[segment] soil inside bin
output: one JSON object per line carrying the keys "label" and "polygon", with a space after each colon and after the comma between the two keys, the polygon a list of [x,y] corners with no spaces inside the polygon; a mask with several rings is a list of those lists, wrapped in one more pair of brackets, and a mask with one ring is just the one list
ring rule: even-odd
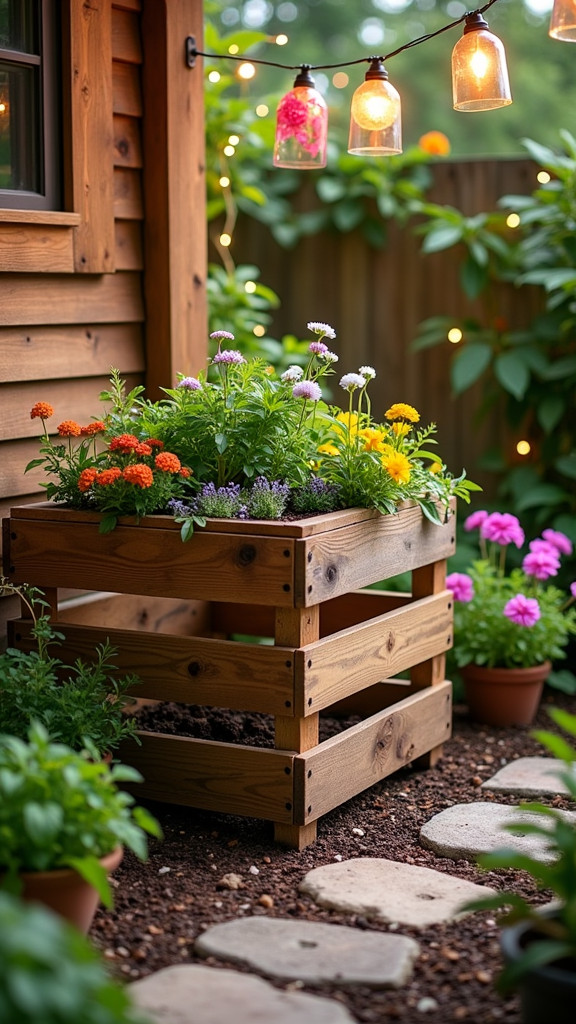
{"label": "soil inside bin", "polygon": [[[116,973],[129,981],[174,964],[199,962],[193,951],[194,939],[211,925],[247,914],[335,923],[387,932],[391,926],[317,907],[310,898],[298,893],[298,883],[311,868],[343,858],[380,857],[423,866],[500,889],[511,888],[536,903],[547,902],[551,894],[537,891],[529,875],[511,870],[483,872],[472,862],[442,858],[419,845],[419,829],[428,819],[450,805],[481,800],[513,804],[515,798],[478,788],[504,764],[520,757],[545,754],[528,728],[496,729],[471,722],[464,705],[455,705],[452,738],[444,744],[444,756],[434,768],[424,771],[404,768],[320,819],[317,841],[299,853],[275,845],[271,823],[155,802],[146,803],[163,825],[164,840],[151,842],[149,862],[142,864],[128,851],[114,876],[115,910],[98,910],[90,935]],[[513,1024],[520,1022],[518,996],[500,997],[494,983],[502,964],[496,915],[485,912],[419,931],[401,925],[395,932],[415,937],[421,949],[411,980],[398,991],[378,991],[329,985],[322,988],[303,987],[342,1002],[358,1022],[402,1021],[407,1023],[467,1021],[473,1024],[504,1021]],[[271,717],[163,704],[142,709],[138,725],[150,730],[265,746],[272,745]],[[576,699],[547,689],[534,727],[552,728],[546,708],[554,705],[576,713]],[[321,729],[326,736],[352,722],[324,719]],[[220,882],[229,872],[241,876],[241,888],[233,891]],[[571,807],[566,798],[554,797],[542,801],[560,807]],[[209,960],[214,968],[234,966]]]}

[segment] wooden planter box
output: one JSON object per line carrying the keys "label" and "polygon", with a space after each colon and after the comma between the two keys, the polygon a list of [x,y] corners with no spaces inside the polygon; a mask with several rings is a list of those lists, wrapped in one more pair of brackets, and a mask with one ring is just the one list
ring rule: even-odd
{"label": "wooden planter box", "polygon": [[[432,763],[451,730],[451,684],[445,680],[445,653],[452,643],[452,594],[445,589],[445,559],[455,551],[455,515],[440,527],[425,520],[418,506],[407,504],[396,516],[383,516],[373,510],[351,509],[292,522],[212,520],[187,543],[182,543],[178,525],[168,516],[150,516],[138,522],[125,518],[108,536],[98,533],[99,516],[44,503],[13,508],[4,525],[4,572],[14,583],[27,583],[44,589],[65,638],[61,657],[89,656],[95,645],[107,637],[119,649],[118,665],[140,676],[136,697],[261,712],[275,716],[275,750],[143,732],[141,748],[133,744],[123,756],[145,776],[138,796],[272,820],[277,840],[301,848],[315,839],[317,818],[409,762]],[[326,711],[367,715],[358,724],[319,744],[319,714]],[[58,603],[58,588],[122,595],[128,611],[121,613],[118,598],[92,604],[91,616],[83,607]],[[412,594],[360,589],[411,569]],[[29,625],[24,618],[11,623],[11,643],[29,646]],[[245,635],[271,638],[268,644],[246,642]]]}

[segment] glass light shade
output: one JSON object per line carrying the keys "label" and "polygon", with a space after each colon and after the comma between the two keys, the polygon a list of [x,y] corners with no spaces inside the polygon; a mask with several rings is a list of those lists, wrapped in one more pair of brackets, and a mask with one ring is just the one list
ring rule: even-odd
{"label": "glass light shade", "polygon": [[509,105],[512,101],[504,48],[500,39],[488,31],[488,25],[480,15],[474,14],[467,17],[462,38],[456,44],[452,53],[453,105],[455,110],[470,111],[487,110]]}
{"label": "glass light shade", "polygon": [[348,152],[357,155],[390,155],[402,152],[401,131],[401,105],[399,93],[388,81],[388,75],[379,61],[375,58],[363,84],[356,89],[352,99]]}
{"label": "glass light shade", "polygon": [[559,40],[576,42],[576,0],[555,0],[551,16],[549,31],[549,36]]}
{"label": "glass light shade", "polygon": [[323,168],[326,164],[328,113],[327,106],[322,96],[314,87],[314,81],[304,67],[295,80],[293,89],[283,97],[279,104],[277,112],[276,133],[273,160],[274,166],[279,167],[302,169]]}

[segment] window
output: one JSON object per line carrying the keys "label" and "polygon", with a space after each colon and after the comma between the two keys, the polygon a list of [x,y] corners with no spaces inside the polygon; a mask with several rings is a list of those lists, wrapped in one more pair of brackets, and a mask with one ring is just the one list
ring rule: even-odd
{"label": "window", "polygon": [[57,49],[59,34],[56,23],[57,11],[54,0],[0,0],[0,207],[17,209],[56,210],[61,208],[59,114],[60,96],[58,77],[59,59]]}

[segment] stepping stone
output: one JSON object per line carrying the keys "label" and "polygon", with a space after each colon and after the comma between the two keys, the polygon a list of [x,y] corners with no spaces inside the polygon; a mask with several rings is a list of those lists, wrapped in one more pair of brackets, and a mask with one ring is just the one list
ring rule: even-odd
{"label": "stepping stone", "polygon": [[[535,756],[520,758],[511,762],[500,769],[494,776],[482,783],[481,788],[495,792],[512,793],[528,797],[537,797],[544,795],[569,794],[567,787],[558,777],[559,762],[555,759]],[[567,767],[562,764],[562,770]]]}
{"label": "stepping stone", "polygon": [[[436,815],[421,828],[420,837],[422,844],[440,855],[454,859],[464,859],[475,860],[478,855],[505,847],[531,856],[543,863],[552,863],[555,857],[547,851],[545,838],[537,835],[515,835],[503,830],[504,825],[521,822],[543,824],[541,817],[513,806],[479,802],[467,804],[458,804],[448,808]],[[566,820],[576,825],[576,812],[562,812]]]}
{"label": "stepping stone", "polygon": [[221,1024],[230,1020],[237,1024],[310,1024],[354,1024],[354,1019],[338,1001],[304,993],[281,991],[262,979],[233,971],[198,965],[178,965],[163,969],[129,986],[129,991],[136,1004],[157,1024]]}
{"label": "stepping stone", "polygon": [[463,916],[460,908],[464,902],[491,895],[494,890],[425,867],[405,864],[379,858],[357,858],[316,868],[309,872],[300,884],[299,890],[311,896],[319,905],[349,913],[355,913],[377,920],[423,928],[439,922],[454,920]]}
{"label": "stepping stone", "polygon": [[309,984],[336,982],[345,985],[362,985],[377,989],[402,986],[410,977],[413,964],[419,952],[419,945],[408,937],[364,931],[341,925],[253,916],[249,918],[232,920],[208,929],[195,943],[195,952],[203,956],[214,956],[223,960],[244,964],[278,980],[300,980]]}

